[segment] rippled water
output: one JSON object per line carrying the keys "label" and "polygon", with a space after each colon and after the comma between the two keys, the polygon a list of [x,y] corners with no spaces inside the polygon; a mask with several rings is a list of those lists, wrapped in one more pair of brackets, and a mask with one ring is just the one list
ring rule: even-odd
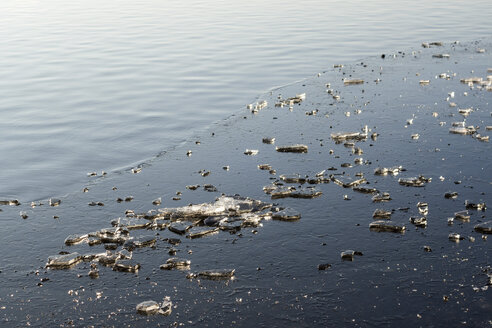
{"label": "rippled water", "polygon": [[298,1],[133,1],[21,1],[1,1],[0,6],[0,98],[0,196],[29,201],[67,193],[79,188],[87,172],[121,170],[143,162],[184,141],[213,123],[235,113],[265,90],[313,75],[338,62],[345,62],[391,50],[413,46],[422,41],[478,38],[489,33],[491,1],[474,1],[472,5],[459,1]]}

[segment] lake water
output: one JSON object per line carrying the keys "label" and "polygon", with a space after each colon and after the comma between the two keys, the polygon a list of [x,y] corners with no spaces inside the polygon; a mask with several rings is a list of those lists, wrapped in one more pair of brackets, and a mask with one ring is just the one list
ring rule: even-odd
{"label": "lake water", "polygon": [[53,0],[41,1],[7,1],[0,2],[0,114],[0,197],[32,201],[79,190],[89,171],[120,171],[144,162],[184,142],[216,122],[236,113],[259,94],[269,89],[314,75],[340,62],[345,62],[417,45],[422,41],[474,39],[489,35],[492,3],[486,0],[469,3],[461,1],[268,1],[94,1],[70,2]]}
{"label": "lake water", "polygon": [[[393,2],[213,3],[176,3],[126,1],[67,3],[60,1],[3,1],[0,5],[1,63],[0,189],[1,252],[0,273],[0,327],[69,327],[284,326],[288,327],[341,326],[365,327],[376,326],[490,326],[492,274],[490,259],[490,202],[492,174],[489,139],[492,129],[490,80],[492,51],[489,3],[433,2]],[[218,196],[235,194],[269,204],[263,210],[248,214],[248,205],[216,207],[217,212],[184,216],[189,204],[212,204]],[[174,304],[170,316],[137,314],[136,307],[141,301],[160,301],[169,296]],[[376,209],[387,211],[403,234],[370,229]],[[235,279],[213,280],[189,275],[212,269],[235,269]],[[188,270],[161,270],[172,255],[192,262]],[[283,207],[299,213],[301,218],[287,223],[273,219]],[[281,153],[274,147],[301,143],[309,147],[308,153]],[[369,131],[355,140],[336,142],[331,133]],[[52,259],[67,253],[77,261],[70,267],[55,268]],[[279,100],[305,93],[307,97],[300,103],[278,107]],[[246,104],[265,99],[269,104],[255,115],[246,109]],[[403,165],[399,174],[377,175],[376,168]],[[127,263],[141,265],[137,272],[116,272]],[[353,261],[341,260],[342,251],[357,251]],[[444,41],[444,46],[421,47],[422,41]],[[390,194],[390,202],[378,202],[377,192]],[[363,84],[346,85],[345,78],[363,79]],[[278,187],[286,198],[265,193]],[[274,144],[262,143],[262,137],[276,137]],[[245,155],[246,148],[259,151],[254,157]],[[82,234],[81,241],[72,245],[73,234]],[[481,77],[474,83],[461,83],[468,77]],[[270,164],[272,171],[258,169],[260,164]],[[6,204],[6,199],[19,199],[21,204]],[[215,232],[197,239],[195,232]],[[455,198],[444,198],[445,192],[455,192]],[[139,240],[153,241],[138,247]]]}

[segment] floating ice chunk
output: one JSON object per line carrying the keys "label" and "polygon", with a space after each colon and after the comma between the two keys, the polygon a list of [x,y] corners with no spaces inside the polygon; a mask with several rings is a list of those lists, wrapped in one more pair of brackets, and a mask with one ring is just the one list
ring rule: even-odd
{"label": "floating ice chunk", "polygon": [[378,192],[380,191],[375,188],[370,188],[362,187],[358,186],[360,187],[354,187],[353,190],[359,192],[369,194],[373,194],[380,193]]}
{"label": "floating ice chunk", "polygon": [[409,219],[410,223],[411,223],[419,227],[426,227],[427,225],[427,218],[425,217],[410,217]]}
{"label": "floating ice chunk", "polygon": [[136,248],[148,247],[152,247],[154,246],[156,242],[156,238],[153,236],[144,236],[129,240],[128,240],[124,243],[123,248],[128,250],[131,251],[135,249]]}
{"label": "floating ice chunk", "polygon": [[307,153],[308,151],[308,146],[301,144],[297,144],[295,145],[281,146],[277,146],[276,149],[277,152],[284,152],[303,153]]}
{"label": "floating ice chunk", "polygon": [[150,227],[151,223],[150,221],[142,219],[130,218],[119,218],[113,221],[110,223],[114,226],[119,227],[123,227],[129,230],[140,229],[145,229],[149,227]]}
{"label": "floating ice chunk", "polygon": [[373,202],[386,202],[391,200],[390,194],[388,192],[384,192],[381,194],[379,193],[373,196],[372,199]]}
{"label": "floating ice chunk", "polygon": [[346,140],[351,140],[362,141],[367,139],[367,133],[355,132],[351,132],[349,133],[333,133],[332,132],[331,137],[334,141],[339,142]]}
{"label": "floating ice chunk", "polygon": [[475,135],[475,138],[480,141],[484,142],[488,142],[490,138],[489,136],[483,136],[479,134]]}
{"label": "floating ice chunk", "polygon": [[455,233],[451,233],[448,235],[448,239],[451,241],[458,242],[463,239],[465,239],[459,235],[461,234]]}
{"label": "floating ice chunk", "polygon": [[385,175],[389,174],[396,175],[400,172],[405,171],[405,169],[401,166],[400,166],[389,167],[391,168],[380,167],[376,168],[374,172],[375,175]]}
{"label": "floating ice chunk", "polygon": [[430,80],[420,80],[419,83],[421,85],[429,85],[430,84]]}
{"label": "floating ice chunk", "polygon": [[491,221],[487,221],[482,223],[480,223],[474,226],[475,231],[476,231],[483,234],[492,234],[492,219]]}
{"label": "floating ice chunk", "polygon": [[167,270],[177,269],[180,270],[189,270],[190,268],[191,262],[190,260],[175,258],[169,258],[166,262],[166,263],[160,266],[160,269]]}
{"label": "floating ice chunk", "polygon": [[325,270],[331,267],[331,264],[327,263],[323,263],[325,264],[319,264],[318,266],[318,270]]}
{"label": "floating ice chunk", "polygon": [[259,151],[257,150],[246,149],[244,152],[245,155],[249,155],[253,156],[258,154]]}
{"label": "floating ice chunk", "polygon": [[6,205],[15,206],[19,206],[20,204],[21,203],[17,200],[1,200],[0,203],[0,205]]}
{"label": "floating ice chunk", "polygon": [[450,131],[448,132],[455,134],[470,135],[476,133],[476,128],[473,126],[463,127],[465,126],[454,126],[448,130]]}
{"label": "floating ice chunk", "polygon": [[139,303],[136,307],[137,314],[138,313],[144,315],[149,315],[160,314],[166,316],[170,315],[172,311],[172,302],[171,302],[169,297],[166,297],[161,305],[158,303],[154,301],[147,301]]}
{"label": "floating ice chunk", "polygon": [[400,185],[418,187],[423,187],[427,182],[428,184],[431,180],[431,178],[425,178],[425,177],[421,175],[418,177],[404,178],[400,178],[398,181]]}
{"label": "floating ice chunk", "polygon": [[463,210],[465,211],[461,211],[454,213],[454,217],[457,221],[458,220],[465,222],[469,222],[471,217],[468,212],[467,210]]}
{"label": "floating ice chunk", "polygon": [[81,261],[82,257],[79,253],[75,252],[73,253],[66,254],[60,255],[56,255],[48,257],[48,260],[46,266],[48,268],[58,268],[62,269],[64,268],[68,268],[75,265]]}
{"label": "floating ice chunk", "polygon": [[267,164],[260,164],[259,166],[258,164],[258,169],[263,170],[270,170],[272,169],[271,165]]}
{"label": "floating ice chunk", "polygon": [[72,234],[74,235],[69,235],[65,240],[65,244],[68,245],[72,245],[77,244],[88,240],[88,234]]}
{"label": "floating ice chunk", "polygon": [[218,270],[207,270],[199,272],[197,275],[199,277],[213,280],[218,279],[218,280],[223,279],[229,279],[233,278],[235,273],[235,269],[220,269]]}
{"label": "floating ice chunk", "polygon": [[302,177],[298,174],[294,174],[292,175],[280,175],[280,179],[285,182],[288,183],[297,183],[302,184],[306,182],[306,177]]}
{"label": "floating ice chunk", "polygon": [[90,272],[89,270],[88,276],[93,279],[98,278],[99,276],[99,271],[96,263],[91,263],[90,268],[91,266]]}
{"label": "floating ice chunk", "polygon": [[480,83],[484,80],[483,79],[482,77],[468,77],[470,78],[465,78],[460,80],[461,83],[466,83],[464,84],[473,83]]}
{"label": "floating ice chunk", "polygon": [[432,57],[435,58],[450,58],[450,55],[448,54],[433,54]]}
{"label": "floating ice chunk", "polygon": [[454,199],[458,197],[458,193],[456,192],[446,192],[444,195],[444,197],[450,199]]}
{"label": "floating ice chunk", "polygon": [[372,217],[374,218],[372,219],[391,219],[392,211],[389,211],[381,209],[376,209],[373,213]]}
{"label": "floating ice chunk", "polygon": [[131,272],[135,273],[136,272],[140,269],[141,265],[137,262],[133,260],[129,260],[125,259],[126,260],[118,260],[114,262],[113,269],[114,271]]}
{"label": "floating ice chunk", "polygon": [[364,80],[360,79],[346,79],[348,78],[344,79],[344,85],[352,85],[363,84],[364,82]]}
{"label": "floating ice chunk", "polygon": [[473,110],[472,108],[467,108],[465,109],[460,109],[459,108],[458,113],[464,116],[465,117],[467,117],[471,112],[472,114]]}
{"label": "floating ice chunk", "polygon": [[49,200],[49,205],[53,207],[58,206],[60,205],[61,201],[60,199],[52,198],[50,199]]}
{"label": "floating ice chunk", "polygon": [[465,200],[465,205],[466,209],[470,209],[482,211],[485,211],[487,207],[486,206],[485,202],[479,203],[474,203],[470,202],[467,200]]}
{"label": "floating ice chunk", "polygon": [[272,219],[276,220],[285,221],[295,221],[300,219],[301,218],[301,214],[293,209],[291,208],[285,208],[285,209],[272,213]]}
{"label": "floating ice chunk", "polygon": [[341,255],[341,259],[344,260],[353,261],[355,255],[356,256],[362,256],[363,254],[363,253],[359,251],[349,250],[345,250],[347,251],[342,251],[340,255]]}
{"label": "floating ice chunk", "polygon": [[264,137],[262,140],[263,143],[268,144],[274,144],[275,142],[275,138],[273,137]]}
{"label": "floating ice chunk", "polygon": [[428,214],[428,203],[426,202],[418,202],[417,205],[417,207],[419,211],[419,213],[425,216]]}
{"label": "floating ice chunk", "polygon": [[336,184],[345,188],[349,188],[357,186],[363,183],[367,182],[368,181],[364,178],[357,179],[345,178],[345,179],[341,177],[338,178],[333,175],[331,175],[331,180]]}
{"label": "floating ice chunk", "polygon": [[188,237],[186,238],[193,239],[200,238],[205,236],[217,233],[219,230],[219,228],[215,228],[211,229],[206,227],[194,227],[189,230],[189,234],[185,236]]}
{"label": "floating ice chunk", "polygon": [[299,188],[291,187],[285,187],[273,185],[271,186],[267,186],[263,188],[266,194],[270,194],[272,199],[276,199],[289,197],[294,198],[313,198],[318,197],[322,195],[321,191],[315,188],[311,187],[303,187]]}
{"label": "floating ice chunk", "polygon": [[221,196],[214,201],[216,202],[197,204],[174,208],[167,208],[159,209],[159,216],[166,219],[171,217],[188,219],[205,218],[209,216],[232,215],[238,215],[242,213],[261,211],[270,207],[271,207],[271,204],[264,203],[260,201],[238,196]]}
{"label": "floating ice chunk", "polygon": [[412,134],[411,137],[414,141],[415,140],[419,139],[420,135],[418,133],[416,134]]}
{"label": "floating ice chunk", "polygon": [[394,223],[391,221],[381,220],[380,220],[372,222],[369,226],[370,230],[374,231],[383,232],[391,232],[402,233],[405,231],[406,227],[404,226],[398,225]]}
{"label": "floating ice chunk", "polygon": [[158,206],[156,205],[160,205],[162,201],[161,197],[158,198],[152,201],[152,204]]}

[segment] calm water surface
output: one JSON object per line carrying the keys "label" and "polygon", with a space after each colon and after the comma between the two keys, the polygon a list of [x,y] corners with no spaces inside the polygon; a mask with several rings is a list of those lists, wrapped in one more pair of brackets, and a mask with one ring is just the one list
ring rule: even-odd
{"label": "calm water surface", "polygon": [[96,1],[70,2],[53,0],[27,1],[1,1],[0,6],[0,114],[0,196],[30,201],[68,193],[79,189],[89,171],[120,171],[148,160],[188,139],[211,124],[235,113],[262,92],[315,74],[339,62],[346,62],[392,50],[406,49],[423,41],[478,38],[489,33],[492,3],[486,0],[467,3],[460,1],[299,1],[156,1]]}

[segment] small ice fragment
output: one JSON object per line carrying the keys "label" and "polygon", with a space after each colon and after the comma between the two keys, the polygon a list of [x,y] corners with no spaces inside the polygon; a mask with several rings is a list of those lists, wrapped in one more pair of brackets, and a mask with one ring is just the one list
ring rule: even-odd
{"label": "small ice fragment", "polygon": [[448,239],[451,241],[458,242],[462,239],[464,239],[459,235],[461,234],[455,233],[451,233],[448,235]]}
{"label": "small ice fragment", "polygon": [[480,233],[485,234],[492,234],[492,221],[485,221],[487,222],[480,223],[474,226],[474,230]]}
{"label": "small ice fragment", "polygon": [[389,167],[391,168],[380,167],[376,168],[374,172],[375,175],[385,175],[389,174],[396,175],[400,172],[405,171],[405,169],[401,166],[400,166]]}
{"label": "small ice fragment", "polygon": [[416,134],[412,134],[411,137],[414,141],[415,140],[419,139],[420,135],[418,133]]}
{"label": "small ice fragment", "polygon": [[448,54],[433,54],[432,57],[435,58],[450,58],[450,55]]}
{"label": "small ice fragment", "polygon": [[230,279],[234,277],[235,271],[235,269],[222,269],[218,270],[207,270],[199,272],[198,274],[190,275],[188,276],[192,277],[196,276],[207,279],[214,280]]}
{"label": "small ice fragment", "polygon": [[61,202],[61,200],[59,199],[51,198],[49,201],[50,206],[55,207],[55,206],[59,206]]}
{"label": "small ice fragment", "polygon": [[470,216],[467,210],[463,210],[465,211],[460,211],[455,213],[454,216],[454,218],[461,221],[468,222],[470,221]]}
{"label": "small ice fragment", "polygon": [[28,217],[28,216],[27,212],[23,211],[19,211],[21,212],[19,213],[22,219],[27,219]]}
{"label": "small ice fragment", "polygon": [[444,197],[449,199],[453,199],[457,198],[458,194],[457,192],[446,192],[444,195]]}
{"label": "small ice fragment", "polygon": [[257,155],[259,151],[257,150],[246,149],[244,152],[245,155],[253,155],[251,156]]}
{"label": "small ice fragment", "polygon": [[401,226],[396,224],[391,221],[381,220],[380,220],[372,222],[369,226],[370,230],[374,231],[383,232],[389,232],[402,233],[404,232],[406,228],[405,226]]}
{"label": "small ice fragment", "polygon": [[53,268],[68,268],[76,264],[82,260],[82,258],[80,254],[75,252],[73,253],[58,255],[50,256],[47,262],[46,267]]}
{"label": "small ice fragment", "polygon": [[263,143],[268,144],[274,144],[275,140],[275,138],[273,137],[264,137],[262,140]]}
{"label": "small ice fragment", "polygon": [[419,81],[420,85],[426,85],[430,84],[430,80],[421,80]]}
{"label": "small ice fragment", "polygon": [[285,209],[272,213],[272,219],[276,220],[285,221],[295,221],[300,219],[301,218],[301,214],[291,208],[285,208]]}
{"label": "small ice fragment", "polygon": [[260,164],[259,166],[258,164],[258,169],[261,170],[270,170],[272,169],[271,165],[267,164]]}
{"label": "small ice fragment", "polygon": [[428,203],[426,202],[419,202],[417,203],[417,207],[418,209],[420,214],[424,215],[424,216],[428,214]]}
{"label": "small ice fragment", "polygon": [[276,149],[277,152],[284,152],[303,153],[307,153],[308,151],[308,146],[300,144],[295,144],[297,145],[281,146],[277,146]]}
{"label": "small ice fragment", "polygon": [[88,234],[72,234],[74,235],[69,235],[65,240],[65,245],[74,245],[82,242],[87,240],[88,236]]}
{"label": "small ice fragment", "polygon": [[410,217],[409,222],[419,227],[426,227],[427,225],[427,218],[425,217]]}
{"label": "small ice fragment", "polygon": [[156,205],[160,205],[162,201],[161,197],[158,198],[153,200],[152,203],[152,204],[158,206]]}
{"label": "small ice fragment", "polygon": [[373,196],[372,199],[373,202],[386,202],[391,200],[390,194],[388,192],[384,192],[381,194],[379,193]]}
{"label": "small ice fragment", "polygon": [[139,303],[136,307],[136,309],[139,314],[148,315],[156,314],[159,311],[160,307],[158,303],[154,301],[147,301]]}
{"label": "small ice fragment", "polygon": [[319,264],[318,266],[318,270],[325,270],[331,267],[331,264],[327,263],[323,263],[325,264]]}
{"label": "small ice fragment", "polygon": [[341,251],[341,259],[344,260],[353,261],[355,255],[360,256],[364,255],[363,254],[362,252],[351,250]]}
{"label": "small ice fragment", "polygon": [[134,273],[138,271],[140,268],[140,263],[137,262],[133,260],[129,260],[125,259],[126,260],[117,260],[113,266],[113,270],[115,271],[130,272]]}
{"label": "small ice fragment", "polygon": [[167,270],[175,269],[182,270],[188,270],[190,269],[191,261],[186,259],[182,259],[176,258],[174,257],[167,260],[166,263],[160,266],[160,269]]}
{"label": "small ice fragment", "polygon": [[373,219],[391,219],[391,217],[392,211],[389,211],[381,209],[376,209],[372,215]]}
{"label": "small ice fragment", "polygon": [[200,238],[205,236],[217,233],[219,230],[219,228],[215,228],[211,229],[202,227],[198,227],[194,228],[191,228],[188,235],[186,235],[187,238],[192,239]]}
{"label": "small ice fragment", "polygon": [[350,85],[363,84],[364,82],[364,80],[360,79],[344,79],[344,84],[346,85]]}
{"label": "small ice fragment", "polygon": [[467,200],[465,200],[465,205],[466,209],[471,209],[481,211],[485,211],[487,207],[486,206],[485,202],[479,203],[474,203],[470,202]]}
{"label": "small ice fragment", "polygon": [[483,79],[482,77],[468,77],[470,78],[465,78],[460,80],[460,82],[465,84],[472,83],[480,83],[484,80]]}
{"label": "small ice fragment", "polygon": [[356,132],[351,132],[349,133],[333,133],[332,132],[331,137],[334,141],[339,142],[346,140],[353,140],[360,141],[365,140],[367,139],[367,135],[366,133]]}
{"label": "small ice fragment", "polygon": [[465,109],[460,109],[458,110],[459,114],[460,114],[466,117],[467,116],[472,112],[473,112],[473,109],[471,108],[467,108]]}
{"label": "small ice fragment", "polygon": [[427,183],[431,181],[431,178],[425,178],[425,177],[421,175],[418,177],[404,178],[400,178],[398,181],[400,185],[416,187],[422,187]]}

